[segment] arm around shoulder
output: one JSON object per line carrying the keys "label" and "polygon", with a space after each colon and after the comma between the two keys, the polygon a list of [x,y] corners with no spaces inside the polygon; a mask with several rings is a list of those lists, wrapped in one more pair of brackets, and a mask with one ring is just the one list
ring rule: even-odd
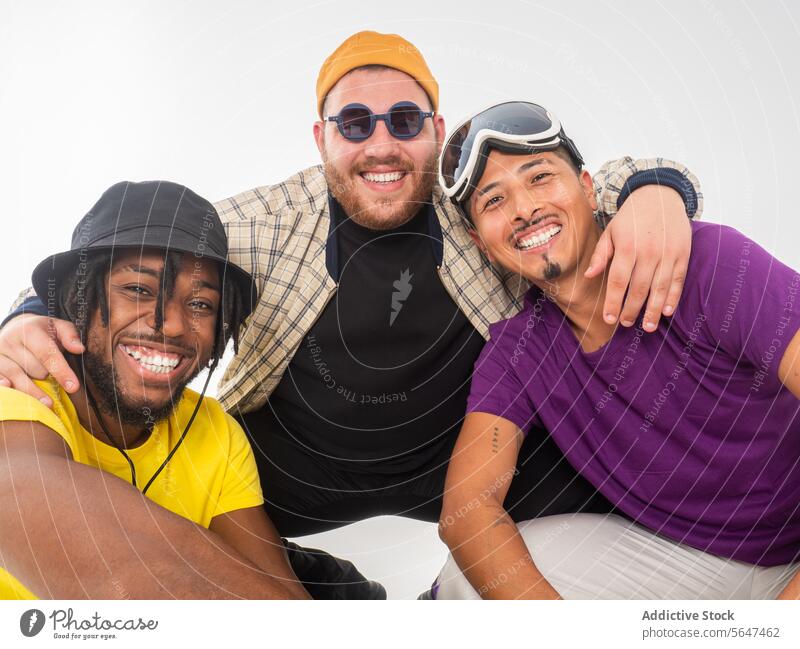
{"label": "arm around shoulder", "polygon": [[703,196],[699,179],[686,165],[662,157],[637,159],[625,155],[625,157],[605,162],[593,176],[594,187],[599,211],[605,223],[612,218],[632,192],[645,185],[655,185],[672,188],[681,196],[685,205],[687,215],[694,220],[699,220],[703,212]]}

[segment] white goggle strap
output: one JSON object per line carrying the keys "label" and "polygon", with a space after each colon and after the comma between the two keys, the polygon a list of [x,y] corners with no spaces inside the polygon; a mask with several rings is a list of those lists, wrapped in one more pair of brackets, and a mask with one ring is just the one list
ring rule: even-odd
{"label": "white goggle strap", "polygon": [[547,131],[537,134],[510,135],[502,132],[489,129],[483,129],[476,135],[466,166],[451,188],[444,188],[444,183],[442,183],[444,193],[449,198],[460,201],[472,181],[472,177],[485,144],[489,139],[516,145],[540,146],[546,147],[555,145],[560,142],[560,136],[561,126],[555,119],[553,125]]}

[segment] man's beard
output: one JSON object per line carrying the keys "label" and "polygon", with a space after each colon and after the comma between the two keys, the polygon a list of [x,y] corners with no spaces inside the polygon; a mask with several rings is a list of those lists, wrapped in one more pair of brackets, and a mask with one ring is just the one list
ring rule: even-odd
{"label": "man's beard", "polygon": [[[372,200],[368,202],[363,200],[353,188],[355,184],[363,182],[358,173],[347,176],[340,173],[327,157],[323,155],[325,178],[329,189],[344,211],[353,221],[366,228],[373,230],[388,230],[396,228],[409,221],[419,210],[423,204],[431,200],[432,191],[437,179],[437,167],[438,155],[435,151],[421,170],[406,169],[407,165],[396,164],[396,160],[385,161],[381,163],[406,170],[409,181],[413,183],[413,190],[409,198],[401,202],[390,198]],[[389,212],[385,210],[391,205]]]}
{"label": "man's beard", "polygon": [[159,422],[166,419],[180,400],[187,384],[199,373],[199,369],[181,383],[176,385],[170,398],[163,404],[156,407],[146,402],[136,403],[131,402],[120,387],[121,383],[115,367],[103,359],[101,355],[90,350],[87,345],[87,350],[82,354],[83,368],[91,386],[85,380],[86,391],[91,390],[98,407],[103,414],[114,416],[120,423],[151,430]]}

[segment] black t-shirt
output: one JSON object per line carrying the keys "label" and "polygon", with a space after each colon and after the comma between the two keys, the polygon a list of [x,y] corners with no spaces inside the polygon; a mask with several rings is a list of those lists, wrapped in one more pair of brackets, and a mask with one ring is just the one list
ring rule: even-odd
{"label": "black t-shirt", "polygon": [[472,368],[485,342],[446,291],[438,274],[436,252],[440,237],[430,231],[439,226],[430,204],[403,226],[389,231],[371,231],[348,219],[336,202],[331,200],[337,249],[338,290],[300,345],[269,403],[287,431],[310,449],[337,462],[347,462],[347,471],[392,473],[413,470],[426,465],[447,444],[452,445],[464,416]]}

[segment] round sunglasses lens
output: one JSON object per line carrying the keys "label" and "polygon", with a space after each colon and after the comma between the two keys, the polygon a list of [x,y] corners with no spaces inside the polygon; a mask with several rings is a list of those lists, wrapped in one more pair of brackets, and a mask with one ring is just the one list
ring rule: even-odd
{"label": "round sunglasses lens", "polygon": [[354,106],[343,108],[338,116],[341,118],[340,128],[343,136],[348,139],[355,140],[362,140],[368,138],[371,134],[371,121],[372,115],[366,107]]}
{"label": "round sunglasses lens", "polygon": [[391,134],[396,137],[415,137],[422,129],[422,124],[423,120],[420,108],[408,106],[404,106],[391,109],[389,116],[389,125]]}

